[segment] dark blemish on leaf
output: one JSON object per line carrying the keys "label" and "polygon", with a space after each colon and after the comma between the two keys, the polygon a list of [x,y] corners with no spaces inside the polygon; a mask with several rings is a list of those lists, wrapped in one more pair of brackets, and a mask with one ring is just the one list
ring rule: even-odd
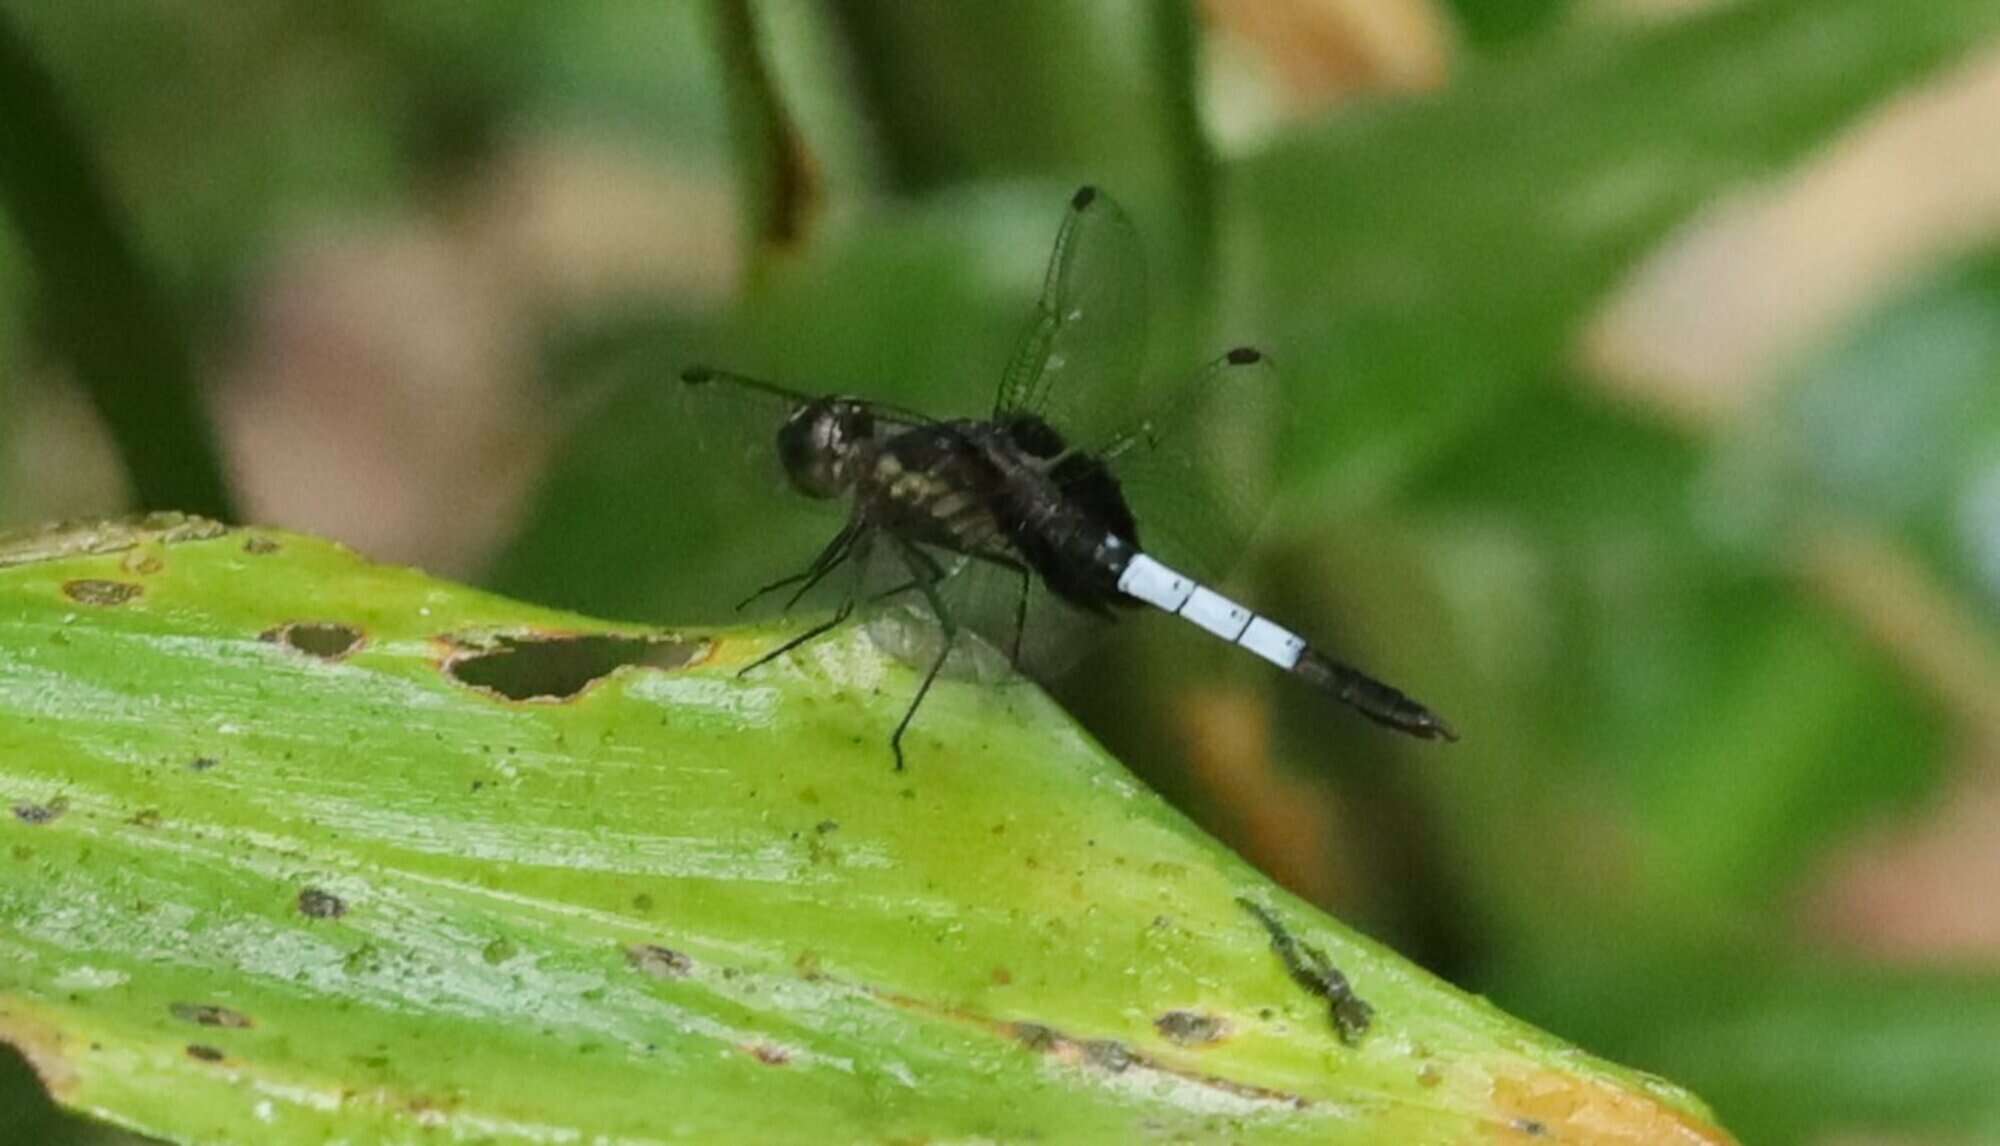
{"label": "dark blemish on leaf", "polygon": [[66,596],[79,603],[98,606],[117,606],[125,604],[143,594],[143,587],[137,584],[112,580],[92,579],[76,579],[64,583],[62,590]]}
{"label": "dark blemish on leaf", "polygon": [[1354,993],[1348,981],[1321,949],[1295,938],[1272,911],[1243,896],[1236,901],[1263,925],[1270,937],[1271,946],[1294,981],[1307,990],[1327,1000],[1334,1025],[1343,1042],[1353,1046],[1366,1031],[1372,1020],[1372,1008]]}
{"label": "dark blemish on leaf", "polygon": [[43,804],[21,803],[13,806],[12,811],[15,817],[23,823],[32,826],[41,826],[52,822],[64,815],[68,809],[69,803],[66,797],[56,797]]}
{"label": "dark blemish on leaf", "polygon": [[572,634],[541,636],[499,636],[490,648],[453,654],[445,663],[446,672],[461,683],[515,701],[558,701],[571,699],[615,670],[628,665],[660,669],[683,668],[706,649],[705,642],[664,636],[625,636],[613,634]]}
{"label": "dark blemish on leaf", "polygon": [[134,550],[121,560],[120,567],[126,572],[141,575],[150,575],[160,573],[165,567],[165,563],[157,554]]}
{"label": "dark blemish on leaf", "polygon": [[817,952],[807,949],[800,952],[794,960],[794,968],[799,977],[807,981],[817,981],[823,977],[820,957]]}
{"label": "dark blemish on leaf", "polygon": [[1130,1068],[1135,1060],[1131,1050],[1117,1040],[1101,1039],[1082,1042],[1081,1049],[1085,1060],[1091,1064],[1113,1073],[1122,1073]]}
{"label": "dark blemish on leaf", "polygon": [[348,907],[341,898],[334,894],[319,888],[307,887],[298,892],[297,907],[300,913],[310,918],[321,919],[338,919],[346,913]]}
{"label": "dark blemish on leaf", "polygon": [[1539,1120],[1524,1118],[1517,1118],[1512,1121],[1512,1128],[1530,1137],[1542,1137],[1547,1135],[1548,1131],[1547,1125]]}
{"label": "dark blemish on leaf", "polygon": [[340,660],[358,649],[363,642],[363,634],[359,629],[337,622],[292,622],[267,630],[259,635],[259,639],[268,643],[281,644],[307,655],[326,660]]}
{"label": "dark blemish on leaf", "polygon": [[1194,1012],[1177,1010],[1164,1013],[1155,1020],[1155,1027],[1163,1037],[1181,1046],[1200,1046],[1212,1044],[1221,1040],[1226,1032],[1226,1023],[1217,1016]]}
{"label": "dark blemish on leaf", "polygon": [[1055,1049],[1061,1041],[1059,1034],[1052,1028],[1045,1025],[1028,1022],[1020,1022],[1012,1025],[1012,1034],[1023,1046],[1032,1051],[1044,1053]]}
{"label": "dark blemish on leaf", "polygon": [[205,1062],[220,1062],[225,1058],[224,1053],[215,1047],[198,1044],[188,1044],[185,1049],[188,1057]]}
{"label": "dark blemish on leaf", "polygon": [[481,956],[483,961],[490,965],[499,965],[513,958],[518,952],[517,946],[510,940],[504,937],[499,937],[492,940],[482,948]]}
{"label": "dark blemish on leaf", "polygon": [[177,1002],[170,1005],[169,1011],[175,1018],[204,1026],[237,1029],[247,1029],[254,1025],[250,1016],[218,1004]]}
{"label": "dark blemish on leaf", "polygon": [[157,828],[162,820],[161,812],[155,808],[140,809],[127,821],[133,826],[149,829]]}
{"label": "dark blemish on leaf", "polygon": [[248,554],[260,556],[273,554],[279,552],[282,547],[279,542],[267,537],[256,535],[251,535],[244,540],[243,551]]}
{"label": "dark blemish on leaf", "polygon": [[675,979],[684,977],[690,973],[693,966],[691,958],[684,953],[662,946],[650,944],[636,944],[626,948],[625,952],[628,963],[635,969],[654,978]]}
{"label": "dark blemish on leaf", "polygon": [[1010,970],[1001,966],[995,966],[989,976],[995,985],[1005,986],[1013,983],[1013,976]]}
{"label": "dark blemish on leaf", "polygon": [[218,765],[219,761],[213,757],[201,756],[192,760],[189,765],[190,769],[199,772],[210,770]]}
{"label": "dark blemish on leaf", "polygon": [[838,830],[839,824],[835,821],[830,819],[821,821],[815,825],[815,831],[823,835]]}
{"label": "dark blemish on leaf", "polygon": [[749,1048],[752,1055],[760,1062],[766,1065],[781,1066],[789,1064],[792,1056],[788,1050],[767,1044],[758,1044]]}
{"label": "dark blemish on leaf", "polygon": [[638,893],[632,897],[631,906],[639,912],[651,912],[655,906],[654,898],[646,893]]}

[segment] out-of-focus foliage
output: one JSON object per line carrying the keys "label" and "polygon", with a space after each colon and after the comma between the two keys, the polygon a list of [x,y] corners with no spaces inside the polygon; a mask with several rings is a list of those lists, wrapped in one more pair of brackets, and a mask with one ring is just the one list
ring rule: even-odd
{"label": "out-of-focus foliage", "polygon": [[[49,70],[202,353],[227,349],[267,270],[298,237],[384,218],[454,236],[534,219],[536,243],[454,247],[490,273],[534,274],[513,317],[533,330],[537,407],[561,437],[484,578],[511,593],[607,615],[677,622],[721,619],[735,596],[802,563],[819,539],[810,515],[780,519],[722,500],[665,392],[677,368],[696,360],[955,413],[982,410],[1025,318],[1065,194],[1087,179],[1125,200],[1147,238],[1155,274],[1155,369],[1168,374],[1246,340],[1273,353],[1289,396],[1276,511],[1240,582],[1270,611],[1435,703],[1467,733],[1449,753],[1394,743],[1165,623],[1136,619],[1058,691],[1132,767],[1254,859],[1404,951],[1595,1051],[1686,1082],[1748,1141],[1803,1141],[1843,1132],[1976,1138],[1996,1132],[2000,923],[1932,862],[1884,904],[1855,908],[1855,850],[1973,820],[1935,848],[1990,865],[2000,826],[1981,821],[2000,723],[2000,315],[1989,199],[1937,207],[1936,187],[1986,187],[1981,142],[1930,127],[1875,147],[1886,125],[1990,87],[2000,10],[1991,0],[1308,4],[991,5],[945,14],[927,3],[321,6],[254,0],[236,5],[1,5]],[[580,258],[541,259],[565,204],[496,213],[546,191],[518,173],[574,162],[578,140],[628,156],[676,206],[664,249],[726,234],[737,255],[581,290]],[[1439,91],[1325,103],[1312,69],[1347,74],[1391,13],[1422,10],[1446,28],[1453,68]],[[15,362],[51,355],[18,241],[0,242],[0,344]],[[1759,359],[1696,320],[1734,307],[1790,332]],[[1870,919],[1948,918],[1942,955]],[[1673,354],[1634,354],[1621,316],[1634,299]],[[614,241],[648,250],[657,237],[603,216]],[[10,370],[0,395],[36,393],[47,381]],[[1203,131],[1250,106],[1254,131]],[[1799,323],[1788,302],[1838,296]]]}

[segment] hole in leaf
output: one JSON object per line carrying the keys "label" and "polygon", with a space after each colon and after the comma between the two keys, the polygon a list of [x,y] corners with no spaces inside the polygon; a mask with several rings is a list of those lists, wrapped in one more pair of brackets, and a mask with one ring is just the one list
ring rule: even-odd
{"label": "hole in leaf", "polygon": [[610,634],[583,634],[559,636],[500,636],[492,649],[457,656],[447,663],[447,672],[462,683],[494,692],[510,700],[564,700],[572,698],[597,681],[625,664],[670,670],[688,664],[702,648],[701,642],[668,637],[635,637]]}
{"label": "hole in leaf", "polygon": [[320,659],[337,660],[347,656],[361,645],[363,638],[361,631],[351,626],[335,622],[292,622],[260,633],[260,640],[281,644],[300,652]]}

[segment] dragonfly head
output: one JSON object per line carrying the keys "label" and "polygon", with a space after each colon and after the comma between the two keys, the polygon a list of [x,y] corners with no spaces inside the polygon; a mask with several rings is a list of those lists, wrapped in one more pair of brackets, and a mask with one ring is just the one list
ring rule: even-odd
{"label": "dragonfly head", "polygon": [[859,403],[836,397],[818,399],[798,406],[778,432],[777,443],[781,460],[792,486],[807,497],[823,499],[841,496],[851,486],[856,468],[852,463],[858,446],[874,436],[873,416]]}

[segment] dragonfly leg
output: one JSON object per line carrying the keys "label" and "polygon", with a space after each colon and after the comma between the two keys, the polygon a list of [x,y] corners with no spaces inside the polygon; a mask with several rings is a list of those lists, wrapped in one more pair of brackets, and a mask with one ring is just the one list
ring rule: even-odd
{"label": "dragonfly leg", "polygon": [[1021,665],[1021,646],[1026,623],[1033,580],[1031,572],[1024,564],[1018,567],[1021,588],[1016,605],[1010,661],[1018,670]]}
{"label": "dragonfly leg", "polygon": [[892,735],[890,743],[897,771],[904,771],[905,763],[901,742],[913,718],[950,654],[957,634],[957,625],[937,587],[945,574],[933,558],[914,545],[898,541],[898,548],[916,583],[936,617],[943,634],[940,650],[925,675],[907,710]]}
{"label": "dragonfly leg", "polygon": [[849,590],[831,617],[798,634],[739,670],[739,677],[822,636],[846,621],[853,611],[865,577],[870,549],[865,534],[858,529],[827,567],[818,571],[812,580],[817,581],[843,562],[852,559],[853,578]]}
{"label": "dragonfly leg", "polygon": [[826,545],[805,570],[761,587],[734,606],[739,612],[761,598],[776,591],[795,585],[801,586],[786,603],[787,611],[843,560],[859,535],[859,525],[851,521]]}

